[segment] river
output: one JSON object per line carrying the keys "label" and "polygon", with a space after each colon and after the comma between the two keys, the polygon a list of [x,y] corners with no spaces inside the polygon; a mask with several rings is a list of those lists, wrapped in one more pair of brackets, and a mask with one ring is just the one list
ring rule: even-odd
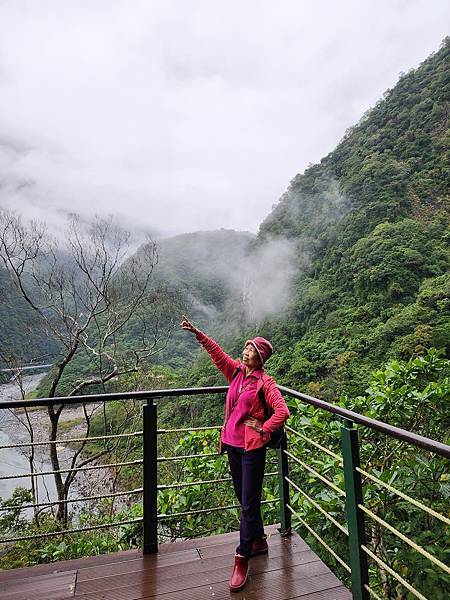
{"label": "river", "polygon": [[[17,418],[23,419],[23,415],[16,416],[11,410],[0,410],[0,445],[23,443],[29,441],[29,437],[27,431]],[[0,448],[0,476],[30,473],[30,468],[28,457],[29,448]],[[11,497],[14,489],[19,486],[31,489],[31,479],[26,477],[21,479],[14,479],[0,480],[0,496],[4,499]],[[48,497],[53,501],[56,497],[56,490],[52,476],[37,477],[39,496],[41,500]],[[0,384],[0,403],[6,400],[21,399],[20,389],[15,382]],[[46,373],[23,376],[23,386],[26,393],[32,392]],[[36,470],[43,471],[51,470],[51,464],[42,457],[43,453],[39,453],[41,458],[35,462]]]}
{"label": "river", "polygon": [[[91,471],[79,472],[70,489],[70,498],[74,499],[114,491],[111,471],[101,468]],[[24,419],[24,414],[5,409],[0,410],[0,445],[23,443],[29,442],[29,434],[20,421]],[[28,459],[29,447],[24,448],[0,448],[0,476],[8,476],[29,473],[30,467]],[[57,437],[84,437],[86,430],[84,423],[82,407],[66,407],[60,416],[61,434]],[[48,437],[48,411],[44,408],[28,412],[32,421],[36,441],[45,441]],[[52,475],[38,476],[38,496],[40,502],[57,500],[55,483]],[[31,478],[12,479],[0,480],[0,497],[5,499],[10,497],[17,486],[31,489]],[[52,470],[47,445],[35,447],[35,470],[39,472]],[[16,383],[0,384],[0,406],[3,401],[22,398]],[[73,449],[63,442],[57,446],[61,469],[71,466]],[[35,389],[44,374],[23,376],[23,384],[27,394]],[[95,509],[96,501],[91,503],[71,504],[71,510],[77,511],[82,507]],[[127,498],[116,498],[116,507],[127,505]]]}

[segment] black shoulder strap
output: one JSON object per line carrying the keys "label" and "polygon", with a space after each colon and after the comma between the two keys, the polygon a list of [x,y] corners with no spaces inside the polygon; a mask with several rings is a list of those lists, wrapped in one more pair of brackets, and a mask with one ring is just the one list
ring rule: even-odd
{"label": "black shoulder strap", "polygon": [[239,365],[234,372],[232,377],[231,380],[231,381],[235,379],[234,378],[239,374],[241,368]]}
{"label": "black shoulder strap", "polygon": [[[258,394],[258,396],[263,406],[265,418],[266,421],[270,416],[270,413],[268,405],[266,401],[263,386],[259,389]],[[263,377],[262,375],[261,380]],[[264,384],[264,379],[263,382]]]}

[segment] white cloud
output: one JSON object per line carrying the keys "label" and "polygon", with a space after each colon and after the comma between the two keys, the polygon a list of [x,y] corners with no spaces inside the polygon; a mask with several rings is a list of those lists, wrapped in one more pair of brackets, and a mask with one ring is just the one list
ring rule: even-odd
{"label": "white cloud", "polygon": [[399,72],[417,66],[444,38],[450,10],[446,2],[370,0],[256,2],[179,0],[154,2],[95,0],[89,2],[4,0],[0,5],[0,142],[0,203],[57,224],[60,213],[77,210],[84,216],[114,213],[131,226],[160,230],[164,234],[223,227],[256,230],[294,175],[332,150],[344,133],[397,80]]}

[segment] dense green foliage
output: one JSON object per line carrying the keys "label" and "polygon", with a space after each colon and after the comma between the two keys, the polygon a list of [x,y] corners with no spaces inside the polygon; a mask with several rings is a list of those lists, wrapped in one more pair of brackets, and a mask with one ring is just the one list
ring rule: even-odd
{"label": "dense green foliage", "polygon": [[[436,351],[430,350],[425,356],[405,361],[392,361],[383,369],[374,372],[365,395],[354,398],[342,397],[338,403],[357,412],[447,443],[449,439],[450,409],[448,402],[450,395],[450,361],[441,358]],[[448,513],[450,495],[447,461],[434,455],[366,428],[359,428],[361,463],[363,468],[383,481],[444,515]],[[366,507],[445,563],[448,558],[449,531],[440,521],[364,477],[364,501]],[[343,490],[343,472],[338,460],[314,449],[307,440],[311,439],[332,450],[340,457],[340,423],[332,415],[295,401],[290,404],[295,411],[291,421],[292,427],[303,434],[304,438],[292,438],[294,453]],[[369,546],[381,558],[425,594],[433,590],[433,597],[444,600],[450,580],[440,569],[367,516],[366,527]],[[342,498],[304,470],[294,464],[292,479],[339,522],[346,523]],[[299,515],[321,534],[340,556],[348,560],[347,542],[344,535],[332,524],[299,492],[292,497],[297,503]],[[371,567],[371,584],[378,593],[384,592],[387,598],[404,598],[394,581],[369,560]],[[319,547],[308,531],[299,524],[300,529],[326,561],[330,560],[328,553]],[[345,579],[345,571],[335,562],[341,578]]]}

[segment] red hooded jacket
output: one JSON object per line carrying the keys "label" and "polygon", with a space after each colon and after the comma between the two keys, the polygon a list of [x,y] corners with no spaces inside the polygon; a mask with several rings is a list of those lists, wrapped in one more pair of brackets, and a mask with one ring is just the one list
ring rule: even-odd
{"label": "red hooded jacket", "polygon": [[[251,427],[245,427],[245,445],[244,447],[246,451],[259,448],[266,444],[270,438],[270,433],[279,427],[286,421],[290,414],[283,397],[277,387],[274,379],[263,372],[256,387],[255,399],[248,415],[252,417],[264,422],[263,426],[264,435],[262,435]],[[199,331],[196,335],[198,341],[208,353],[216,366],[224,375],[230,384],[238,368],[245,367],[239,360],[235,360],[225,353],[219,345],[205,334]],[[258,392],[262,388],[267,405],[271,407],[274,412],[268,420],[264,421],[264,408],[259,398]],[[228,413],[231,407],[231,400],[227,394],[226,403],[226,413]]]}

